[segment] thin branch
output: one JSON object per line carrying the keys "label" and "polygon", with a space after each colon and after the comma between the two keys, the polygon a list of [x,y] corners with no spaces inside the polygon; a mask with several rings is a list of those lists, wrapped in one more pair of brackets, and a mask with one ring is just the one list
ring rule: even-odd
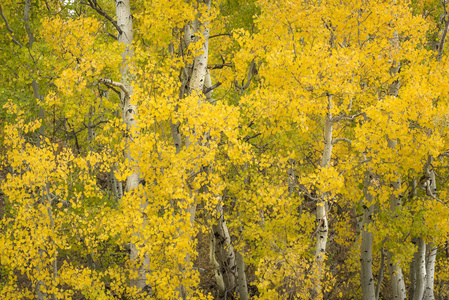
{"label": "thin branch", "polygon": [[123,32],[119,25],[118,27],[118,25],[117,22],[113,20],[113,18],[108,15],[97,3],[96,1],[87,0],[90,3],[80,2],[80,4],[86,5],[90,7],[96,11],[99,14],[105,18],[110,22],[112,23],[115,28],[116,28],[120,36]]}
{"label": "thin branch", "polygon": [[437,61],[441,61],[443,52],[444,46],[445,41],[449,27],[449,21],[446,17],[445,26],[445,27],[443,31],[440,43],[438,47],[438,50]]}
{"label": "thin branch", "polygon": [[223,69],[225,67],[234,67],[234,65],[230,63],[224,63],[222,64],[214,64],[208,65],[207,69]]}
{"label": "thin branch", "polygon": [[100,79],[99,82],[104,84],[107,86],[113,86],[118,87],[124,92],[126,97],[130,97],[130,92],[126,86],[122,83],[118,82],[115,82],[110,79]]}
{"label": "thin branch", "polygon": [[22,44],[15,39],[14,35],[14,31],[11,29],[7,20],[3,13],[2,7],[0,4],[0,14],[5,22],[6,28],[11,34],[12,40],[14,43],[20,47],[22,47]]}
{"label": "thin branch", "polygon": [[331,121],[332,122],[334,123],[337,122],[341,120],[353,120],[358,117],[361,116],[362,116],[366,117],[366,113],[357,113],[359,114],[349,115],[351,116],[345,115],[340,115],[332,118]]}
{"label": "thin branch", "polygon": [[114,40],[118,40],[118,37],[108,32],[107,34],[108,36],[113,38]]}
{"label": "thin branch", "polygon": [[221,33],[223,34],[218,34],[210,36],[209,35],[209,39],[216,37],[223,36],[227,36],[232,37],[232,34],[228,33]]}
{"label": "thin branch", "polygon": [[348,143],[350,144],[353,142],[349,139],[345,138],[337,138],[332,140],[332,145],[334,145],[339,142],[343,141]]}
{"label": "thin branch", "polygon": [[206,88],[203,89],[203,94],[206,94],[210,92],[221,85],[222,84],[221,82],[217,82],[217,83],[210,87]]}
{"label": "thin branch", "polygon": [[440,158],[441,157],[449,157],[449,152],[445,152],[441,153],[438,157]]}
{"label": "thin branch", "polygon": [[31,0],[25,0],[24,14],[24,18],[26,31],[28,35],[29,39],[29,45],[31,49],[32,47],[32,46],[34,42],[34,36],[32,32],[31,31],[29,23],[29,16],[30,12]]}
{"label": "thin branch", "polygon": [[253,74],[257,74],[257,71],[254,59],[251,62],[248,72],[247,78],[247,82],[243,86],[239,86],[237,81],[234,81],[236,88],[240,90],[240,93],[242,93],[248,88],[253,76]]}
{"label": "thin branch", "polygon": [[242,139],[245,141],[249,141],[249,140],[257,137],[261,135],[261,133],[258,133],[252,136],[247,136]]}

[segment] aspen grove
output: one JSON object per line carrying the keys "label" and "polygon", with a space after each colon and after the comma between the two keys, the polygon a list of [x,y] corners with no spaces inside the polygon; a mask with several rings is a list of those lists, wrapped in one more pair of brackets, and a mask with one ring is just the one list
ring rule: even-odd
{"label": "aspen grove", "polygon": [[407,299],[416,300],[449,299],[449,46],[446,39],[449,28],[449,3],[444,0],[0,0],[0,299],[365,299]]}

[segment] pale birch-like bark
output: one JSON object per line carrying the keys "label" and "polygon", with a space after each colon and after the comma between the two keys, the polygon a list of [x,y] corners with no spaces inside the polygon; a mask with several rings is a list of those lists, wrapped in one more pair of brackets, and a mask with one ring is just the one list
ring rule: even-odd
{"label": "pale birch-like bark", "polygon": [[[406,299],[406,292],[405,283],[403,277],[403,273],[398,263],[393,263],[392,255],[390,251],[387,254],[389,269],[392,290],[394,299]],[[399,196],[395,196],[393,192],[390,196],[390,209],[393,214],[396,210],[396,208],[401,206],[402,202]],[[400,190],[401,185],[401,181],[399,178],[398,180],[391,182],[391,187],[392,185],[394,191]],[[389,148],[394,149],[397,144],[397,140],[392,140],[387,138]]]}
{"label": "pale birch-like bark", "polygon": [[428,258],[426,268],[427,275],[426,286],[423,299],[426,300],[433,300],[435,299],[434,292],[434,284],[435,268],[435,264],[437,252],[437,247],[434,246],[433,247],[431,243],[428,245],[429,251]]}
{"label": "pale birch-like bark", "polygon": [[[317,283],[315,289],[316,295],[321,295],[321,281],[324,265],[324,260],[328,235],[328,224],[326,206],[327,208],[326,201],[327,193],[321,193],[321,200],[317,204],[316,216],[317,224],[317,241],[315,254],[317,273]],[[321,167],[324,168],[328,167],[331,159],[333,143],[332,142],[332,136],[333,124],[331,110],[332,95],[328,95],[328,102],[327,113],[325,118],[324,139],[324,148],[321,163]]]}
{"label": "pale birch-like bark", "polygon": [[[409,283],[410,281],[409,290],[409,298],[411,299],[413,296],[415,291],[416,285],[416,269],[415,267],[418,253],[417,251],[414,255],[412,260],[410,264],[409,277]],[[410,201],[413,201],[417,194],[417,186],[416,181],[417,180],[413,179],[410,184],[410,186],[411,190],[409,194],[410,198]],[[417,244],[417,240],[416,238],[412,238],[412,243]]]}
{"label": "pale birch-like bark", "polygon": [[238,276],[238,288],[239,292],[240,300],[248,300],[248,293],[246,276],[245,271],[245,266],[243,257],[241,253],[237,251],[236,252],[236,260]]}
{"label": "pale birch-like bark", "polygon": [[[391,285],[394,299],[406,299],[406,291],[405,284],[402,271],[398,263],[393,263],[392,253],[388,251],[387,255],[390,277]],[[402,202],[400,196],[395,196],[393,192],[390,196],[390,209],[393,214],[396,210],[396,208],[401,206]],[[399,93],[400,85],[400,80],[398,79],[390,84],[388,94],[391,96],[397,97]],[[394,30],[393,37],[391,40],[391,53],[399,51],[399,41],[398,32]],[[400,68],[400,64],[393,60],[392,61],[392,66],[390,69],[390,73],[393,77],[397,74]],[[392,185],[394,191],[400,190],[401,184],[401,179],[399,178],[395,181],[391,182],[391,187]],[[387,136],[388,147],[394,150],[397,144],[397,139],[391,139]]]}
{"label": "pale birch-like bark", "polygon": [[414,266],[413,270],[415,274],[415,279],[413,283],[414,287],[413,300],[422,300],[424,293],[427,280],[426,279],[426,264],[425,259],[426,249],[426,245],[422,237],[417,239],[417,244],[418,248],[416,253],[414,257]]}
{"label": "pale birch-like bark", "polygon": [[365,175],[365,182],[364,195],[365,201],[363,207],[364,211],[363,212],[362,238],[361,247],[361,281],[363,300],[376,300],[374,285],[374,281],[372,267],[372,255],[373,233],[369,231],[368,226],[372,223],[373,219],[374,210],[373,197],[369,190],[370,186],[371,188],[372,175],[368,170]]}
{"label": "pale birch-like bark", "polygon": [[383,281],[384,275],[385,263],[386,255],[384,250],[382,247],[381,252],[381,263],[378,278],[378,280],[375,291],[375,298],[376,300],[379,299],[381,285]]}
{"label": "pale birch-like bark", "polygon": [[218,294],[218,299],[226,299],[234,294],[236,290],[236,279],[237,269],[234,251],[231,244],[231,240],[224,216],[223,208],[221,204],[217,207],[217,213],[219,217],[216,225],[212,225],[212,230],[210,235],[211,239],[210,258],[214,269],[214,273],[219,293]]}
{"label": "pale birch-like bark", "polygon": [[[136,105],[131,104],[132,87],[131,86],[131,75],[129,71],[128,59],[132,57],[133,53],[131,45],[133,40],[133,19],[130,7],[130,0],[115,0],[117,20],[117,25],[121,30],[118,36],[118,42],[125,45],[125,50],[122,55],[123,61],[121,68],[121,96],[122,119],[127,126],[128,136],[127,146],[129,147],[133,135],[138,133],[132,131],[135,130],[137,109]],[[130,243],[130,259],[135,266],[133,271],[137,273],[137,277],[130,280],[131,287],[135,287],[140,290],[146,288],[146,275],[150,260],[147,254],[139,255],[139,245]],[[139,173],[136,171],[127,177],[126,186],[126,191],[130,192],[138,187],[139,183]],[[129,164],[131,165],[137,161],[137,158],[133,157],[129,148],[125,150],[125,157]],[[146,203],[142,203],[141,209],[146,208]],[[142,256],[143,261],[139,261]]]}
{"label": "pale birch-like bark", "polygon": [[[427,263],[425,267],[426,268],[427,276],[425,284],[425,288],[424,295],[423,299],[428,300],[434,299],[434,277],[435,261],[437,252],[437,248],[435,246],[431,246],[429,250],[429,254]],[[425,188],[427,196],[429,196],[433,199],[436,199],[437,193],[436,178],[435,173],[432,167],[433,158],[430,154],[426,163],[423,168],[424,173],[423,177],[420,181],[420,185]]]}
{"label": "pale birch-like bark", "polygon": [[393,264],[392,261],[392,254],[389,252],[387,253],[388,257],[389,270],[391,281],[391,286],[393,294],[393,299],[395,299],[402,300],[407,299],[406,296],[405,283],[403,279],[403,275],[402,270],[399,266],[398,263]]}
{"label": "pale birch-like bark", "polygon": [[[191,43],[199,40],[202,33],[204,40],[201,53],[194,57],[193,65],[181,69],[181,85],[179,93],[179,99],[183,98],[187,95],[194,95],[198,97],[198,105],[201,105],[203,97],[203,88],[206,81],[208,56],[209,29],[207,23],[201,24],[198,18],[192,22],[191,26],[189,25],[184,26],[183,35],[179,49],[178,55],[182,56],[184,52]],[[177,154],[181,151],[182,143],[182,136],[179,129],[180,125],[179,121],[175,123],[172,122],[170,128]],[[196,213],[196,203],[192,203],[184,212],[189,216],[189,226],[193,227]],[[182,284],[179,288],[180,293],[179,297],[183,299],[187,298],[186,288]],[[207,6],[207,13],[210,11],[211,0],[200,1]],[[185,147],[188,148],[190,144],[188,137],[185,137]],[[185,260],[187,265],[189,263],[190,259],[189,255],[186,255]],[[213,240],[211,235],[211,261],[212,259],[212,248]],[[169,50],[172,54],[175,51],[171,45]],[[200,32],[201,25],[203,25],[204,30],[201,34]],[[223,286],[224,282],[220,282],[218,286]]]}

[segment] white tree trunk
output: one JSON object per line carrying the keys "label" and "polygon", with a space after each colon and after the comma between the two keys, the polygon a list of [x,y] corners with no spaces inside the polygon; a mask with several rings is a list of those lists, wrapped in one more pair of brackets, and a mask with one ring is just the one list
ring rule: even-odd
{"label": "white tree trunk", "polygon": [[237,269],[234,251],[231,244],[231,240],[224,216],[222,204],[217,209],[217,213],[218,217],[217,224],[212,226],[210,249],[210,259],[214,269],[214,273],[219,293],[218,295],[218,299],[226,299],[231,296],[236,292],[236,281]]}
{"label": "white tree trunk", "polygon": [[[197,19],[192,23],[195,34],[194,42],[200,39],[200,35],[197,35],[202,24],[204,28],[202,34],[204,38],[204,42],[202,46],[203,51],[199,55],[194,58],[193,69],[192,74],[190,78],[189,86],[190,94],[195,92],[199,95],[197,96],[202,95],[203,88],[206,80],[208,57],[209,31],[209,23],[201,24]],[[208,11],[210,10],[211,0],[204,0],[204,4],[208,7]]]}
{"label": "white tree trunk", "polygon": [[239,292],[240,300],[248,300],[248,293],[246,277],[244,260],[242,255],[240,252],[236,252],[236,260],[238,275],[238,280]]}
{"label": "white tree trunk", "polygon": [[435,264],[437,252],[437,247],[433,246],[430,243],[428,246],[429,250],[430,248],[426,268],[427,275],[426,286],[423,299],[426,300],[433,300],[435,299],[434,292],[434,282],[435,268]]}
{"label": "white tree trunk", "polygon": [[374,285],[374,281],[372,269],[372,255],[373,233],[368,231],[368,226],[372,223],[373,219],[374,210],[373,197],[369,192],[369,188],[371,185],[372,175],[368,170],[365,175],[365,185],[364,192],[365,202],[363,206],[364,211],[363,212],[362,238],[361,247],[361,281],[363,300],[376,300]]}
{"label": "white tree trunk", "polygon": [[[198,105],[201,105],[203,98],[203,89],[206,79],[207,72],[208,54],[209,30],[207,23],[201,24],[198,17],[198,19],[192,22],[192,29],[189,24],[184,27],[184,32],[178,54],[182,56],[186,48],[193,42],[200,40],[200,30],[203,25],[204,30],[202,33],[204,40],[201,53],[194,58],[193,67],[188,66],[182,69],[181,84],[179,95],[180,99],[192,94],[198,97]],[[171,132],[176,150],[176,155],[181,151],[182,143],[182,136],[179,130],[180,122],[175,123],[171,123]],[[190,206],[185,209],[184,213],[189,216],[188,226],[193,227],[194,225],[196,210],[196,204],[194,201]],[[180,293],[179,297],[186,300],[188,296],[186,289],[186,287],[181,284],[179,288]],[[205,4],[208,8],[206,13],[209,13],[211,2],[210,0],[198,1]],[[185,137],[185,147],[188,148],[190,144],[188,137]],[[187,265],[190,260],[190,256],[186,255],[185,260]],[[172,45],[170,50],[170,52],[174,52]],[[184,272],[184,267],[181,267],[181,272]],[[198,191],[190,191],[192,194]]]}
{"label": "white tree trunk", "polygon": [[[131,75],[129,69],[129,64],[128,60],[133,56],[132,46],[133,36],[133,19],[130,7],[130,0],[115,0],[116,7],[117,23],[122,32],[118,36],[118,42],[125,44],[125,51],[122,53],[123,61],[121,69],[121,82],[128,92],[125,92],[122,87],[121,96],[121,101],[122,117],[124,122],[127,126],[128,133],[127,148],[132,141],[132,137],[136,135],[135,128],[136,122],[137,106],[131,104],[132,87],[131,84]],[[137,273],[137,277],[130,280],[131,287],[135,287],[140,290],[145,288],[146,284],[146,274],[150,261],[148,255],[144,254],[139,255],[139,245],[130,243],[130,259],[134,265],[133,271]],[[138,187],[139,183],[139,173],[135,172],[127,177],[126,186],[126,192],[130,192]],[[125,157],[130,165],[137,162],[137,158],[133,157],[129,148],[125,150]],[[140,209],[146,208],[146,203],[144,203]]]}
{"label": "white tree trunk", "polygon": [[402,270],[398,265],[398,263],[394,264],[392,262],[392,257],[391,253],[388,253],[388,259],[392,290],[393,294],[393,299],[403,300],[407,299],[406,295],[405,284],[403,278]]}
{"label": "white tree trunk", "polygon": [[426,277],[426,264],[425,259],[426,249],[426,245],[422,237],[417,239],[417,245],[418,247],[417,252],[414,258],[414,266],[413,270],[415,274],[415,282],[410,284],[414,284],[413,300],[422,300],[424,295],[425,287],[427,282]]}
{"label": "white tree trunk", "polygon": [[[321,281],[324,265],[324,258],[326,251],[326,247],[328,235],[328,224],[326,206],[326,198],[328,197],[327,193],[321,193],[321,200],[317,204],[316,216],[317,224],[317,240],[315,256],[316,260],[317,283],[315,289],[316,296],[321,295]],[[331,110],[331,106],[332,96],[328,96],[328,104],[324,132],[324,148],[321,163],[321,167],[324,168],[328,167],[331,159],[332,151],[332,134],[333,126]]]}
{"label": "white tree trunk", "polygon": [[[393,264],[392,255],[389,251],[388,254],[388,262],[390,274],[391,285],[393,293],[393,298],[402,300],[406,298],[406,292],[405,283],[403,277],[402,269],[400,267],[398,263]],[[396,210],[396,208],[401,206],[402,204],[401,198],[392,193],[390,197],[390,209],[393,214]],[[391,182],[391,185],[395,191],[399,190],[401,186],[401,182],[400,178],[396,181]],[[397,139],[392,140],[387,137],[388,147],[394,149],[397,144]]]}

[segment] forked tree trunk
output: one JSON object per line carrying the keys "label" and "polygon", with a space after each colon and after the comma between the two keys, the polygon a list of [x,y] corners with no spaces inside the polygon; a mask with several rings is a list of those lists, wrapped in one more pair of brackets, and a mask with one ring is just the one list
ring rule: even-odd
{"label": "forked tree trunk", "polygon": [[222,204],[218,206],[217,211],[218,218],[217,223],[218,224],[212,225],[212,230],[210,236],[211,240],[210,247],[210,259],[214,269],[214,273],[218,290],[218,299],[227,299],[236,293],[236,282],[237,268],[234,250],[231,244],[231,240],[224,216]]}

